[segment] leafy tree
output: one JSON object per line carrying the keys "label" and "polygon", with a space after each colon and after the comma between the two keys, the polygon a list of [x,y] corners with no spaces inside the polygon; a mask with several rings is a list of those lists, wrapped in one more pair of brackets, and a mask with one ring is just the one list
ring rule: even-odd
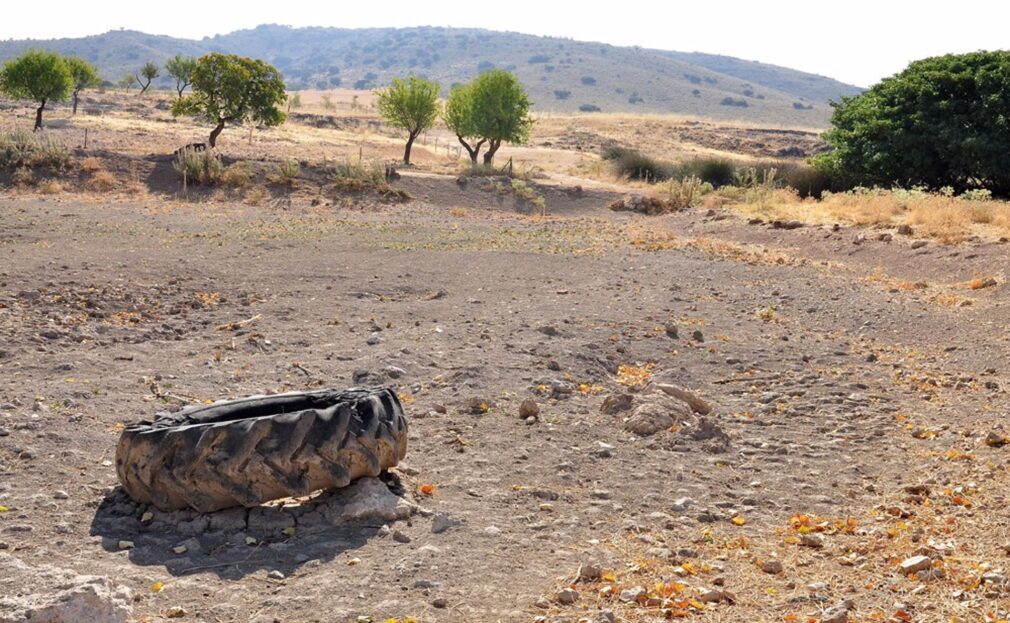
{"label": "leafy tree", "polygon": [[117,86],[124,89],[124,90],[129,91],[136,82],[136,77],[131,74],[127,74],[121,79],[117,82]]}
{"label": "leafy tree", "polygon": [[0,90],[13,98],[31,100],[39,103],[36,113],[34,131],[43,127],[43,112],[48,101],[64,101],[73,89],[73,78],[69,67],[62,57],[52,52],[41,50],[29,50],[20,56],[6,62],[0,70]]}
{"label": "leafy tree", "polygon": [[85,89],[98,87],[102,81],[95,66],[81,58],[71,56],[64,59],[70,71],[73,80],[72,95],[72,113],[76,116],[80,92]]}
{"label": "leafy tree", "polygon": [[153,80],[159,76],[160,72],[158,66],[152,62],[148,61],[141,67],[139,74],[135,76],[137,82],[141,87],[140,95],[146,92]]}
{"label": "leafy tree", "polygon": [[404,155],[404,164],[409,165],[412,145],[421,132],[433,126],[439,112],[438,97],[440,88],[438,84],[416,76],[410,76],[406,80],[394,79],[387,89],[377,92],[377,101],[380,114],[385,121],[393,126],[407,131],[408,135]]}
{"label": "leafy tree", "polygon": [[504,70],[496,69],[480,74],[471,84],[470,122],[475,135],[487,140],[488,150],[484,155],[484,164],[490,166],[496,153],[504,141],[520,144],[526,143],[534,119],[529,115],[530,103],[524,88],[513,74]]}
{"label": "leafy tree", "polygon": [[173,115],[194,115],[216,124],[209,137],[209,146],[215,148],[217,137],[228,123],[240,124],[252,121],[269,127],[281,124],[287,116],[280,108],[286,99],[285,86],[281,75],[274,67],[259,60],[233,55],[211,53],[200,58],[192,76],[192,93],[175,101],[172,108]]}
{"label": "leafy tree", "polygon": [[486,140],[478,136],[477,130],[473,122],[472,105],[472,85],[458,85],[451,90],[443,112],[443,120],[448,128],[455,133],[459,142],[466,150],[473,164],[476,165],[479,153]]}
{"label": "leafy tree", "polygon": [[177,54],[166,62],[165,68],[169,76],[175,80],[178,97],[181,98],[185,89],[190,85],[193,72],[196,67],[197,59],[192,57],[187,57]]}
{"label": "leafy tree", "polygon": [[815,160],[815,164],[850,184],[879,185],[921,185],[933,188],[950,186],[958,190],[985,188],[997,194],[1010,195],[1010,52],[1005,51],[983,52],[929,58],[913,62],[901,73],[885,79],[862,94],[844,99],[833,106],[832,127],[824,137],[835,149]]}

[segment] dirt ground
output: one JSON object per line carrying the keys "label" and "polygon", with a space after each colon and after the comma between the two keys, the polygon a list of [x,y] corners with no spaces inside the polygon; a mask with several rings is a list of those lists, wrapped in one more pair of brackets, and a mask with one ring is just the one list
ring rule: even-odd
{"label": "dirt ground", "polygon": [[[461,186],[454,176],[409,171],[397,182],[414,200],[392,205],[357,196],[340,202],[183,200],[167,196],[35,195],[16,193],[0,200],[0,555],[107,577],[132,590],[135,621],[387,621],[707,621],[1000,621],[1006,619],[1010,520],[1006,509],[1008,300],[1004,276],[1010,245],[975,240],[949,247],[883,231],[814,225],[788,229],[753,223],[720,208],[647,218],[605,209],[619,194],[601,186],[537,185],[550,210],[546,217],[477,181]],[[387,481],[408,512],[386,519],[335,521],[329,512],[340,504],[325,495],[296,505],[214,513],[162,513],[133,504],[118,490],[113,458],[123,425],[189,403],[279,391],[378,384],[396,387],[411,423],[407,457]],[[627,431],[630,412],[611,409],[613,397],[628,394],[634,410],[653,396],[651,383],[671,383],[695,393],[715,407],[703,429],[676,424],[647,436]],[[962,285],[983,273],[998,278],[981,289]],[[902,562],[926,555],[925,567],[902,571]],[[538,414],[519,417],[525,399],[536,401]],[[27,576],[15,592],[31,592]]]}

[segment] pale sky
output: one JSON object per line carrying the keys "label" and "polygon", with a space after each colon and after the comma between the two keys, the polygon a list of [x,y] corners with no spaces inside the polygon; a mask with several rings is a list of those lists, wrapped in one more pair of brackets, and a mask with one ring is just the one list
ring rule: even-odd
{"label": "pale sky", "polygon": [[162,3],[133,0],[47,0],[41,5],[6,0],[3,7],[0,39],[78,37],[123,28],[195,39],[267,23],[301,26],[370,27],[444,26],[475,27],[670,50],[715,53],[776,64],[832,77],[865,87],[904,68],[911,60],[939,54],[1010,47],[1010,2],[995,0],[921,1],[857,0],[716,0],[619,2],[612,0],[555,1],[505,0],[436,1],[432,0],[276,1],[248,0],[241,2],[194,0],[171,0]]}

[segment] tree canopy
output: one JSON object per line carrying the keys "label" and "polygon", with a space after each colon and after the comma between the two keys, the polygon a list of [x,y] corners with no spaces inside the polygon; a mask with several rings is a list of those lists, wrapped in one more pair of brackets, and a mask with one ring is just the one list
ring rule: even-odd
{"label": "tree canopy", "polygon": [[64,59],[70,71],[73,82],[72,90],[73,114],[76,114],[78,105],[79,95],[83,89],[98,87],[101,83],[101,79],[99,75],[98,70],[94,65],[78,57],[71,56]]}
{"label": "tree canopy", "polygon": [[408,131],[408,135],[404,156],[404,163],[409,165],[412,145],[419,134],[433,125],[439,114],[438,96],[440,88],[437,83],[412,75],[405,80],[394,79],[386,89],[377,92],[379,112],[383,119],[392,126]]}
{"label": "tree canopy", "polygon": [[455,133],[459,142],[466,150],[473,164],[477,163],[480,149],[487,140],[479,136],[472,112],[472,88],[470,84],[456,86],[451,90],[443,112],[443,120],[448,128]]}
{"label": "tree canopy", "polygon": [[913,62],[903,72],[882,81],[861,95],[845,98],[834,107],[832,127],[824,137],[835,150],[818,158],[815,163],[852,184],[922,186],[934,188],[949,186],[957,190],[984,188],[1002,196],[1010,193],[1010,52],[998,51],[934,57]]}
{"label": "tree canopy", "polygon": [[187,57],[177,54],[166,62],[165,68],[169,76],[175,80],[176,84],[176,89],[180,98],[182,97],[185,90],[191,83],[193,71],[196,69],[197,59],[192,57]]}
{"label": "tree canopy", "polygon": [[274,67],[259,60],[233,55],[211,53],[200,58],[192,75],[192,93],[177,100],[172,107],[173,115],[192,115],[216,124],[209,137],[209,143],[212,148],[216,146],[217,137],[227,124],[251,121],[269,127],[282,124],[287,117],[281,108],[286,98],[285,86],[281,75]]}
{"label": "tree canopy", "polygon": [[160,71],[158,67],[155,63],[148,61],[141,68],[139,73],[136,77],[136,81],[141,87],[140,94],[143,94],[149,87],[153,80],[157,78],[160,74]]}
{"label": "tree canopy", "polygon": [[520,81],[511,73],[500,68],[480,74],[469,86],[469,122],[472,126],[469,130],[487,141],[488,149],[484,156],[484,165],[492,165],[494,156],[504,141],[523,145],[528,139],[533,122],[529,113],[530,105],[528,96]]}
{"label": "tree canopy", "polygon": [[64,59],[56,53],[43,50],[28,50],[20,56],[6,62],[0,70],[0,90],[15,99],[27,99],[39,103],[36,113],[35,130],[42,128],[43,111],[48,102],[65,100],[71,92],[74,85],[71,71]]}

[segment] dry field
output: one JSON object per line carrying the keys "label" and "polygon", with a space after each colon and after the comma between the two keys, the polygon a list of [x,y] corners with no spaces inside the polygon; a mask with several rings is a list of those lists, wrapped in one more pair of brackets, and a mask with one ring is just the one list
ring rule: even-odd
{"label": "dry field", "polygon": [[[633,119],[542,118],[529,147],[502,149],[528,177],[518,185],[502,178],[457,179],[461,165],[436,131],[392,186],[410,199],[332,181],[335,164],[396,159],[401,139],[378,125],[365,97],[305,94],[300,116],[272,131],[226,129],[219,146],[233,172],[230,185],[183,190],[169,154],[208,129],[169,117],[162,99],[99,95],[82,107],[101,114],[51,114],[48,135],[72,147],[68,168],[19,180],[6,172],[0,192],[0,570],[0,621],[17,620],[41,585],[59,591],[80,580],[39,580],[39,568],[105,577],[132,621],[381,622],[643,622],[996,623],[1010,619],[1010,461],[1007,276],[1010,231],[1005,203],[892,192],[837,194],[815,203],[774,188],[719,190],[701,206],[655,217],[606,208],[627,193],[650,192],[602,173],[584,177],[604,141],[632,141]],[[112,458],[123,425],[181,405],[267,392],[377,384],[394,386],[411,420],[407,459],[384,481],[368,481],[352,491],[206,515],[139,507],[118,490]],[[736,129],[687,120],[641,119],[672,153],[727,153]],[[662,385],[682,387],[712,410],[671,397]],[[383,503],[351,517],[349,510],[369,491]],[[299,163],[298,175],[282,184],[273,175],[288,160]],[[662,130],[682,126],[698,132],[679,140]]]}

